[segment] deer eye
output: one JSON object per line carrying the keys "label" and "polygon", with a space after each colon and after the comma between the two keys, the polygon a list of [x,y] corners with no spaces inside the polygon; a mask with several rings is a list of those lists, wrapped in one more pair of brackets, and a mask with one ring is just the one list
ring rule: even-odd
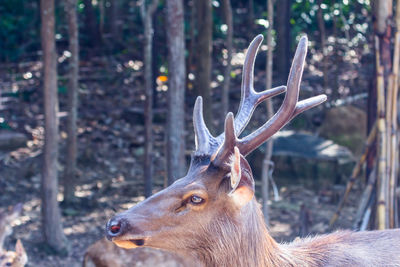
{"label": "deer eye", "polygon": [[204,201],[204,199],[196,195],[192,195],[190,198],[190,203],[197,205],[203,203]]}

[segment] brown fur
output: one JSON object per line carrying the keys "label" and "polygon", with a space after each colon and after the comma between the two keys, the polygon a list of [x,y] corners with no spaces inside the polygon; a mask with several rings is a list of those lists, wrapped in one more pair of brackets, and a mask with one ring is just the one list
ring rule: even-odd
{"label": "brown fur", "polygon": [[252,266],[256,267],[271,266],[283,267],[296,266],[310,267],[325,266],[400,266],[400,229],[393,230],[361,232],[341,231],[330,234],[300,239],[288,244],[277,244],[266,229],[260,209],[255,201],[251,201],[243,211],[241,221],[232,221],[229,214],[225,214],[211,225],[207,232],[214,233],[206,236],[198,235],[198,247],[191,248],[204,266]]}
{"label": "brown fur", "polygon": [[[200,168],[193,166],[192,172],[169,187],[112,219],[124,222],[125,227],[123,235],[119,236],[120,240],[130,240],[145,237],[145,246],[164,249],[174,252],[184,258],[200,262],[196,265],[208,267],[228,267],[232,266],[241,267],[260,267],[271,266],[282,267],[301,266],[308,267],[331,266],[400,266],[400,230],[395,230],[364,232],[356,232],[344,231],[310,238],[300,239],[288,244],[278,244],[269,234],[264,222],[260,207],[254,197],[244,206],[240,206],[229,196],[230,186],[229,176],[220,174],[226,171],[213,168]],[[252,178],[251,169],[247,162],[242,158],[241,162],[242,180],[244,176],[246,183],[241,182],[241,187],[251,191],[252,186],[248,184]],[[196,206],[180,203],[186,203],[187,192],[200,192],[206,202],[200,206]],[[123,258],[128,263],[132,263],[131,258]],[[215,179],[222,175],[223,179]]]}

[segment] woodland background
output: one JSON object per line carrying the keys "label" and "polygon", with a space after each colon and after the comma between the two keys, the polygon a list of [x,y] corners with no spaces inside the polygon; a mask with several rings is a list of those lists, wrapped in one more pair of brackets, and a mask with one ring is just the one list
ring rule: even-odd
{"label": "woodland background", "polygon": [[[305,33],[310,40],[300,99],[324,93],[328,96],[328,102],[301,115],[284,128],[284,133],[248,157],[256,178],[257,196],[264,207],[265,216],[274,237],[286,241],[298,236],[328,232],[338,228],[369,229],[399,227],[399,218],[397,101],[398,84],[400,8],[391,0],[282,0],[278,1],[238,0],[167,0],[113,0],[43,0],[39,1],[7,0],[0,2],[0,207],[24,203],[24,213],[17,222],[15,233],[6,240],[6,248],[12,248],[17,238],[21,239],[28,252],[29,266],[51,266],[80,265],[84,252],[89,245],[102,237],[105,223],[116,212],[125,209],[166,186],[185,174],[194,144],[192,110],[196,96],[203,95],[206,122],[213,134],[220,134],[227,110],[236,112],[240,99],[241,70],[247,45],[259,33],[266,37],[257,58],[255,69],[255,89],[259,90],[285,84],[297,40]],[[283,99],[282,94],[256,110],[245,134],[265,122]]]}

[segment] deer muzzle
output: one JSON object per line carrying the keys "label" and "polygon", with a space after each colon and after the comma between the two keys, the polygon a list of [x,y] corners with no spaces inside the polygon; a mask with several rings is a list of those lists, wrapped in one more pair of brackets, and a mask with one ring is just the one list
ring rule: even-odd
{"label": "deer muzzle", "polygon": [[106,225],[106,233],[107,239],[111,241],[120,247],[127,249],[131,249],[145,245],[145,242],[147,238],[140,235],[140,230],[130,225],[128,221],[124,217],[116,216],[110,219]]}

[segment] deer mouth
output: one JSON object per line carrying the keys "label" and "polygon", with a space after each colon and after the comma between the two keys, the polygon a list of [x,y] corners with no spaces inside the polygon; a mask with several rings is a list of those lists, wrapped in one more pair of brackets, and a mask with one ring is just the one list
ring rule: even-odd
{"label": "deer mouth", "polygon": [[128,240],[133,243],[137,246],[143,246],[145,242],[145,240],[143,239],[130,239],[132,240]]}
{"label": "deer mouth", "polygon": [[118,246],[122,248],[129,249],[131,249],[139,247],[144,246],[145,242],[145,238],[140,238],[138,239],[133,239],[123,240],[113,239],[112,242]]}

